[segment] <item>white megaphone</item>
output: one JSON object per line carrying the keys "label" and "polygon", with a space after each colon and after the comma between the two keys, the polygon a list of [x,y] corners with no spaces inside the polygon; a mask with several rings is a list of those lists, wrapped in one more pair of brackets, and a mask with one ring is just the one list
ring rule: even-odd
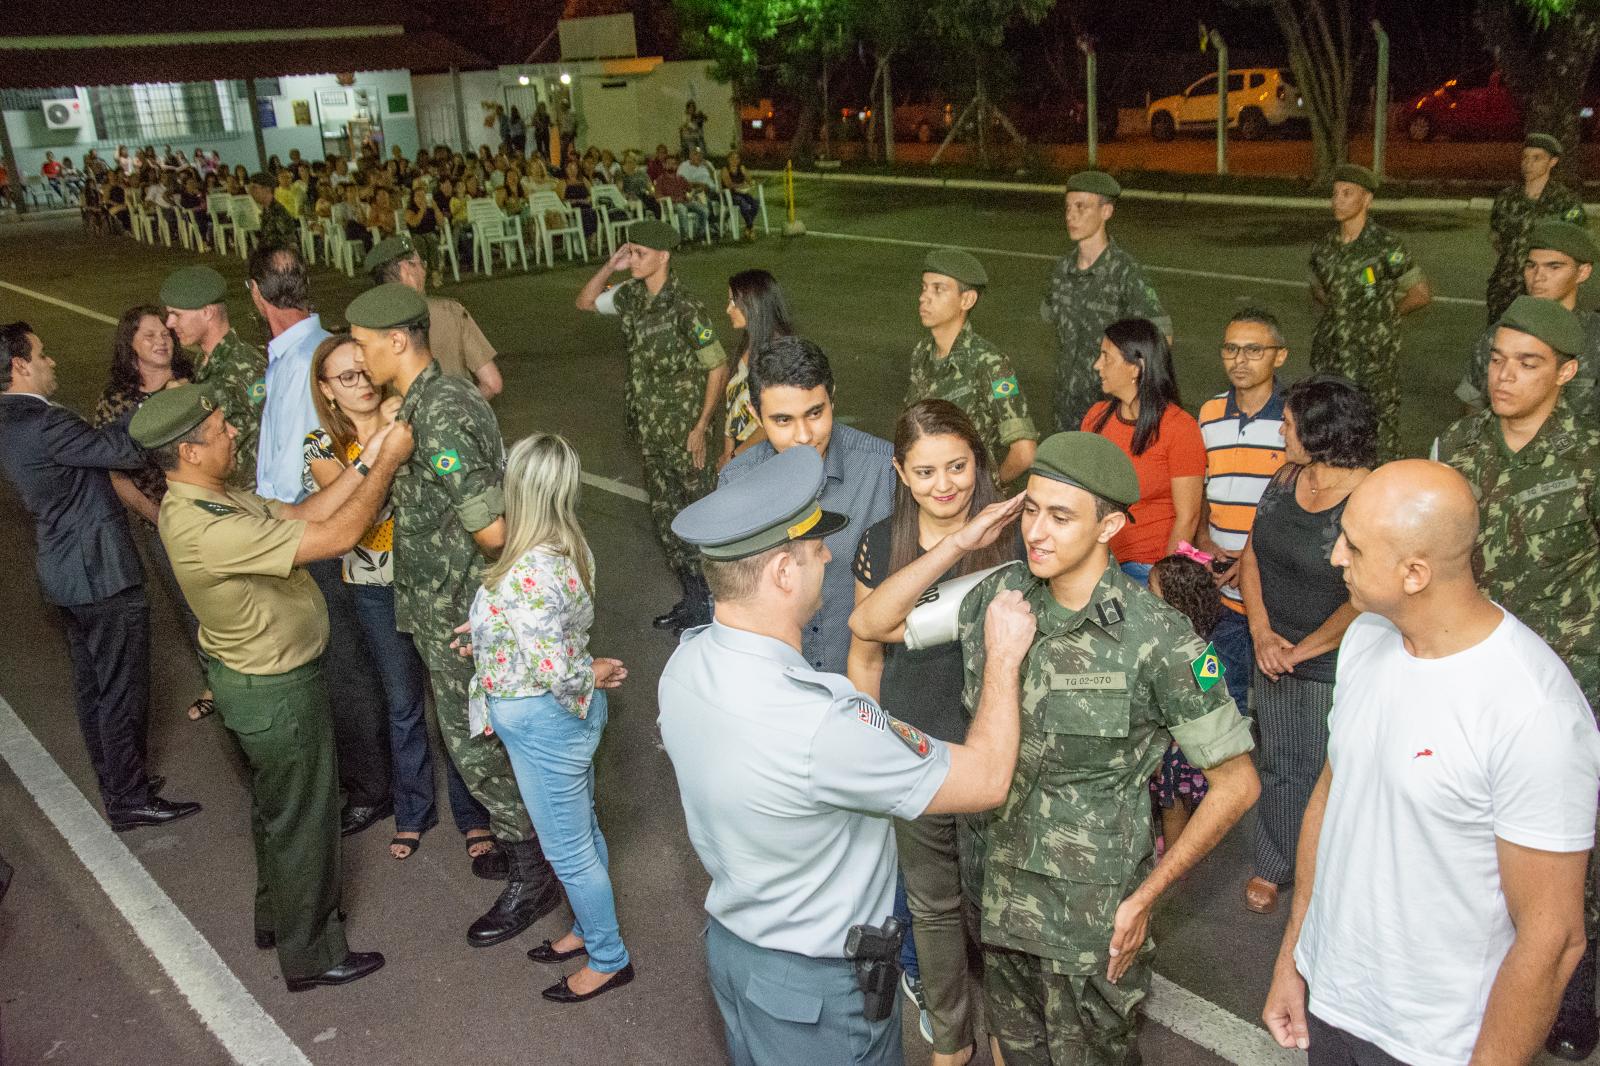
{"label": "white megaphone", "polygon": [[959,615],[961,604],[968,592],[989,575],[1013,563],[1008,562],[945,581],[926,590],[906,619],[904,629],[904,643],[910,650],[920,650],[956,641],[959,636]]}

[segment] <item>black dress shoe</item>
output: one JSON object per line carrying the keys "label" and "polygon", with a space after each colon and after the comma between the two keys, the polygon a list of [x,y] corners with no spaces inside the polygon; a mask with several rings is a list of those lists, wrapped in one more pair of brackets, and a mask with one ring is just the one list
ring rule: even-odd
{"label": "black dress shoe", "polygon": [[683,629],[687,622],[692,609],[686,599],[678,602],[671,610],[664,614],[656,616],[652,621],[652,627],[659,629]]}
{"label": "black dress shoe", "polygon": [[349,952],[343,961],[323,973],[307,977],[285,979],[289,992],[300,992],[319,986],[332,986],[346,984],[360,979],[382,968],[385,962],[384,955],[376,952]]}
{"label": "black dress shoe", "polygon": [[202,810],[201,805],[193,802],[170,801],[156,795],[152,795],[146,803],[137,807],[121,809],[109,814],[110,827],[119,833],[142,827],[163,825],[197,813]]}
{"label": "black dress shoe", "polygon": [[607,982],[591,992],[582,994],[573,992],[566,977],[541,992],[543,999],[562,1004],[574,1004],[584,1002],[631,983],[636,975],[631,961],[614,973]]}
{"label": "black dress shoe", "polygon": [[569,951],[556,951],[551,940],[544,940],[542,944],[528,951],[527,956],[533,961],[545,964],[558,963],[587,954],[586,947],[582,945]]}
{"label": "black dress shoe", "polygon": [[375,805],[347,805],[341,813],[341,836],[348,836],[361,832],[380,820],[393,814],[393,804],[391,800]]}

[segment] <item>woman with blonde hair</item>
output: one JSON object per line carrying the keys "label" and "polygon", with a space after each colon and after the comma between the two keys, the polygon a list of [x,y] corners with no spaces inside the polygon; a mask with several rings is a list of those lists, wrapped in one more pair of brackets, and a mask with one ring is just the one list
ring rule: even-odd
{"label": "woman with blonde hair", "polygon": [[536,433],[510,449],[505,478],[505,546],[498,560],[487,570],[468,617],[476,669],[469,715],[473,731],[497,734],[510,757],[523,799],[550,864],[565,888],[575,917],[571,931],[555,942],[546,941],[528,953],[532,960],[551,964],[586,955],[589,963],[543,991],[543,998],[560,1003],[578,1003],[630,983],[635,972],[619,931],[607,849],[594,808],[594,756],[609,713],[605,690],[619,686],[628,674],[620,660],[591,657],[587,638],[594,619],[594,561],[577,518],[581,470],[576,450],[561,436]]}

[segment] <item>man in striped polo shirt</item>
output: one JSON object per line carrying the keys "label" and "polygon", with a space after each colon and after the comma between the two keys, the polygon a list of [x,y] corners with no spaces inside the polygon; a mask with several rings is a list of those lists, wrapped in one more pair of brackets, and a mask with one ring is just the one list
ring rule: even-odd
{"label": "man in striped polo shirt", "polygon": [[1216,575],[1225,608],[1211,638],[1223,662],[1225,681],[1240,710],[1248,714],[1249,681],[1254,671],[1254,649],[1239,588],[1238,561],[1249,535],[1258,502],[1266,486],[1283,461],[1283,399],[1274,376],[1289,354],[1278,322],[1272,314],[1259,308],[1246,308],[1233,315],[1226,328],[1220,354],[1232,387],[1202,404],[1198,418],[1207,453],[1207,468],[1199,547],[1217,557],[1220,570]]}

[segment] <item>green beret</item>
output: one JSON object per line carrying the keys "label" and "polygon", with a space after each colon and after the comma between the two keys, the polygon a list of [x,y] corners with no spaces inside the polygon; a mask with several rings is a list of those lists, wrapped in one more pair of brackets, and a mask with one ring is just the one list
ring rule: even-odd
{"label": "green beret", "polygon": [[1030,473],[1078,487],[1125,510],[1140,499],[1138,479],[1131,458],[1109,438],[1094,433],[1074,431],[1054,434],[1039,444]]}
{"label": "green beret", "polygon": [[1358,185],[1370,193],[1376,193],[1380,185],[1380,181],[1374,172],[1368,168],[1357,164],[1347,163],[1338,166],[1334,169],[1332,177],[1334,182],[1346,182]]}
{"label": "green beret", "polygon": [[168,275],[162,284],[159,293],[160,302],[167,307],[182,310],[193,310],[224,302],[226,283],[222,275],[210,266],[196,265],[177,270]]}
{"label": "green beret", "polygon": [[677,230],[665,222],[652,219],[636,222],[627,232],[628,242],[659,251],[673,251],[680,245],[680,236]]}
{"label": "green beret", "polygon": [[1582,323],[1578,316],[1558,302],[1524,295],[1517,297],[1500,318],[1496,325],[1529,335],[1540,340],[1562,355],[1575,356],[1584,351],[1585,339]]}
{"label": "green beret", "polygon": [[1554,156],[1560,156],[1564,154],[1562,144],[1559,139],[1549,133],[1535,132],[1527,135],[1524,142],[1524,147],[1543,149]]}
{"label": "green beret", "polygon": [[1599,257],[1593,236],[1585,226],[1563,221],[1546,221],[1535,224],[1529,231],[1528,250],[1543,249],[1554,250],[1570,256],[1578,263],[1594,263]]}
{"label": "green beret", "polygon": [[1066,187],[1067,192],[1084,192],[1097,194],[1113,200],[1120,196],[1122,189],[1115,179],[1107,173],[1099,170],[1084,170],[1076,173],[1069,177]]}
{"label": "green beret", "polygon": [[923,262],[923,271],[950,277],[963,285],[973,288],[981,288],[989,284],[986,271],[978,259],[967,251],[951,248],[940,248],[929,251]]}
{"label": "green beret", "polygon": [[248,184],[270,189],[275,187],[278,183],[274,177],[264,172],[256,172],[249,177]]}
{"label": "green beret", "polygon": [[423,297],[410,287],[400,283],[388,283],[378,285],[364,292],[349,304],[345,312],[345,318],[350,325],[377,330],[406,327],[424,320],[428,317],[428,307]]}
{"label": "green beret", "polygon": [[204,385],[189,384],[158,391],[143,403],[132,417],[128,429],[130,436],[141,446],[148,449],[160,447],[178,439],[206,420],[217,407],[208,389]]}
{"label": "green beret", "polygon": [[365,256],[362,266],[363,272],[370,274],[394,261],[402,259],[414,253],[416,249],[409,235],[402,234],[386,238],[377,243]]}

